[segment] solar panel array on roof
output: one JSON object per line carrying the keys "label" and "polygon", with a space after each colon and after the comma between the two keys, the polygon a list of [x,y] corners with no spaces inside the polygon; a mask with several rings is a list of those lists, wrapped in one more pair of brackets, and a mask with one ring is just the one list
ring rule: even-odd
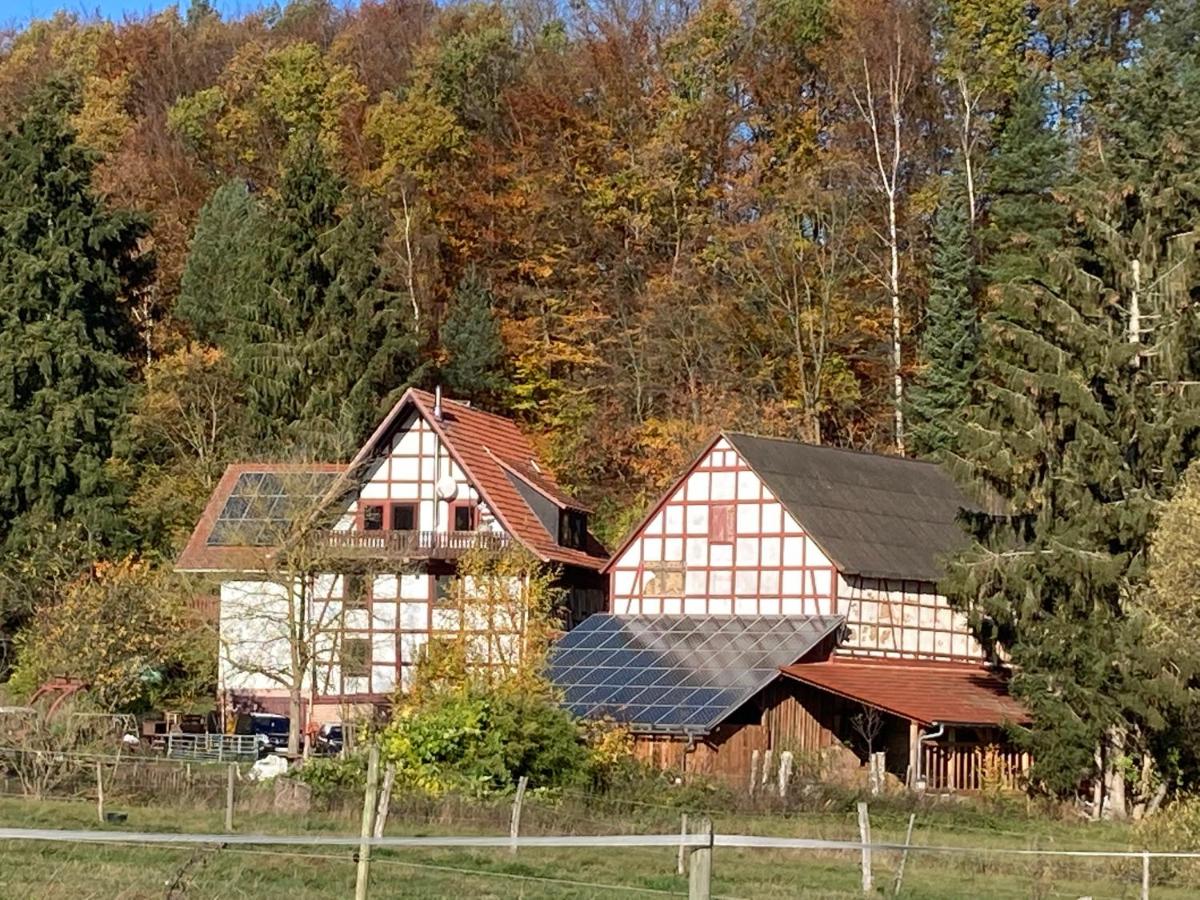
{"label": "solar panel array on roof", "polygon": [[275,473],[271,472],[247,472],[239,476],[207,539],[210,546],[275,546],[284,539],[294,518],[323,497],[338,476],[334,473],[317,472]]}
{"label": "solar panel array on roof", "polygon": [[840,616],[683,617],[679,616],[635,617],[607,615],[592,615],[558,642],[550,656],[550,679],[563,693],[564,705],[578,717],[610,717],[636,730],[684,733],[706,733],[778,676],[780,667],[794,663],[844,623]]}

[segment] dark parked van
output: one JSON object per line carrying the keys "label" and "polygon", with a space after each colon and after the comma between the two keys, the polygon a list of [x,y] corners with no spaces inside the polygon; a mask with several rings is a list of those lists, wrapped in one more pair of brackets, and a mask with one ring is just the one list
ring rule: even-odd
{"label": "dark parked van", "polygon": [[258,735],[265,748],[271,751],[286,750],[291,720],[286,716],[266,713],[242,713],[237,716],[235,727],[235,734],[244,735]]}

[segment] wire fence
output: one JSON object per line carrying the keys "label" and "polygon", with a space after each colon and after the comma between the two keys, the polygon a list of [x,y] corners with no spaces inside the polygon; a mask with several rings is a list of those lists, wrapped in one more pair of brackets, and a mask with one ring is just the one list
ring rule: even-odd
{"label": "wire fence", "polygon": [[[871,838],[864,842],[851,804],[815,792],[787,807],[724,806],[727,797],[659,786],[653,791],[530,790],[521,809],[516,856],[511,851],[514,798],[430,794],[398,790],[392,794],[384,841],[376,847],[371,878],[381,896],[607,897],[615,894],[688,895],[687,859],[696,845],[686,834],[705,816],[714,822],[712,895],[731,897],[861,897],[864,843],[871,854],[872,895],[922,898],[995,897],[1137,898],[1148,890],[1156,900],[1198,896],[1200,857],[1195,852],[1144,852],[1129,829],[1056,825],[1039,818],[974,813],[964,804],[907,806],[900,800],[871,805]],[[349,785],[313,790],[288,777],[261,784],[248,781],[249,766],[189,763],[136,754],[77,754],[70,775],[36,798],[0,766],[0,825],[20,825],[58,832],[87,830],[87,836],[40,842],[8,830],[0,831],[0,896],[162,898],[168,897],[289,896],[290,900],[349,895],[363,804],[362,788]],[[96,831],[99,807],[119,820]],[[906,838],[909,811],[915,811],[916,826]],[[139,833],[164,835],[141,841]]]}
{"label": "wire fence", "polygon": [[[42,844],[78,849],[88,845],[144,851],[166,847],[177,851],[198,848],[209,857],[291,859],[345,868],[354,858],[330,849],[371,847],[372,851],[506,851],[523,854],[542,851],[568,851],[576,855],[556,857],[563,862],[575,861],[575,867],[558,873],[505,870],[477,855],[471,864],[373,856],[381,896],[386,896],[398,868],[445,878],[462,887],[462,879],[520,883],[521,896],[553,896],[560,888],[585,892],[574,896],[607,896],[612,892],[686,896],[693,900],[738,896],[738,851],[750,851],[778,872],[777,885],[785,884],[797,896],[828,889],[830,896],[842,895],[814,861],[821,855],[861,860],[861,893],[874,896],[1069,896],[1150,898],[1194,895],[1194,880],[1178,886],[1153,881],[1154,864],[1200,861],[1200,852],[1178,852],[1032,849],[857,842],[712,832],[703,824],[691,834],[540,835],[511,839],[509,835],[476,836],[388,836],[368,838],[331,834],[264,834],[121,832],[87,829],[0,828],[0,847]],[[578,852],[616,851],[625,858],[633,850],[671,850],[686,859],[687,881],[676,871],[679,883],[633,884],[587,876],[597,869],[579,863]],[[1059,875],[1057,885],[1043,880],[1021,894],[995,877],[1001,866],[1014,859],[1073,864],[1072,869]],[[874,866],[873,859],[886,854],[907,861],[910,884],[905,892],[904,867]],[[965,866],[986,876],[973,885],[954,875]],[[196,895],[196,872],[174,880]],[[911,885],[919,866],[927,868],[923,884]],[[719,874],[726,861],[734,871],[731,878]],[[949,858],[957,861],[957,869],[936,864]],[[195,855],[184,859],[184,869],[195,864]],[[929,888],[929,872],[940,873]],[[792,866],[781,864],[790,855]],[[747,895],[764,896],[755,889]]]}

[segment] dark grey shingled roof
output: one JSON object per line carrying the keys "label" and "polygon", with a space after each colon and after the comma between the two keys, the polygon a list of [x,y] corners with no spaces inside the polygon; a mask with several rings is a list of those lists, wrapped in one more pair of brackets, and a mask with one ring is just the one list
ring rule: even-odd
{"label": "dark grey shingled roof", "polygon": [[784,439],[725,433],[730,443],[843,573],[878,578],[910,579],[936,582],[944,574],[939,560],[963,545],[966,538],[956,520],[960,510],[971,505],[946,472],[934,463],[805,444]]}

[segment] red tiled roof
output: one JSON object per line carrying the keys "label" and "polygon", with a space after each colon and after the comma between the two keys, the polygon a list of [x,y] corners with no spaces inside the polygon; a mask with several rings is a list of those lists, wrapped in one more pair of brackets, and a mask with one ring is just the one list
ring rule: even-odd
{"label": "red tiled roof", "polygon": [[288,473],[319,473],[340,474],[347,468],[340,464],[235,463],[228,466],[213,491],[188,541],[176,562],[176,569],[185,572],[230,572],[269,571],[274,548],[258,546],[210,545],[208,541],[217,519],[224,508],[241,475],[253,473],[281,474]]}
{"label": "red tiled roof", "polygon": [[[443,397],[441,421],[434,418],[435,395],[416,389],[409,389],[388,414],[351,463],[351,470],[378,452],[378,445],[386,437],[405,408],[411,404],[424,416],[505,529],[517,540],[542,560],[598,569],[607,561],[607,550],[589,533],[589,547],[586,551],[563,547],[545,528],[511,483],[505,471],[505,463],[523,475],[534,458],[534,450],[516,424],[510,420]],[[562,498],[567,496],[544,469],[539,476],[538,489]]]}
{"label": "red tiled roof", "polygon": [[331,493],[361,472],[365,463],[376,454],[403,412],[412,405],[427,420],[504,528],[519,542],[544,561],[601,569],[607,558],[607,551],[590,532],[587,551],[560,546],[513,486],[506,473],[506,466],[527,480],[536,473],[535,488],[560,504],[577,509],[584,508],[570,499],[546,471],[533,469],[534,451],[514,422],[443,397],[441,422],[433,418],[434,395],[409,388],[349,464],[294,465],[261,463],[240,463],[229,466],[219,482],[176,565],[180,571],[210,572],[266,571],[270,564],[273,548],[245,546],[214,546],[207,543],[214,525],[242,473],[323,472],[343,475]]}
{"label": "red tiled roof", "polygon": [[784,674],[805,683],[927,726],[937,723],[968,725],[995,725],[1029,722],[1029,714],[1020,703],[1009,694],[1006,681],[995,673],[974,665],[936,663],[920,661],[868,660],[835,657],[827,661],[790,665],[780,669]]}

